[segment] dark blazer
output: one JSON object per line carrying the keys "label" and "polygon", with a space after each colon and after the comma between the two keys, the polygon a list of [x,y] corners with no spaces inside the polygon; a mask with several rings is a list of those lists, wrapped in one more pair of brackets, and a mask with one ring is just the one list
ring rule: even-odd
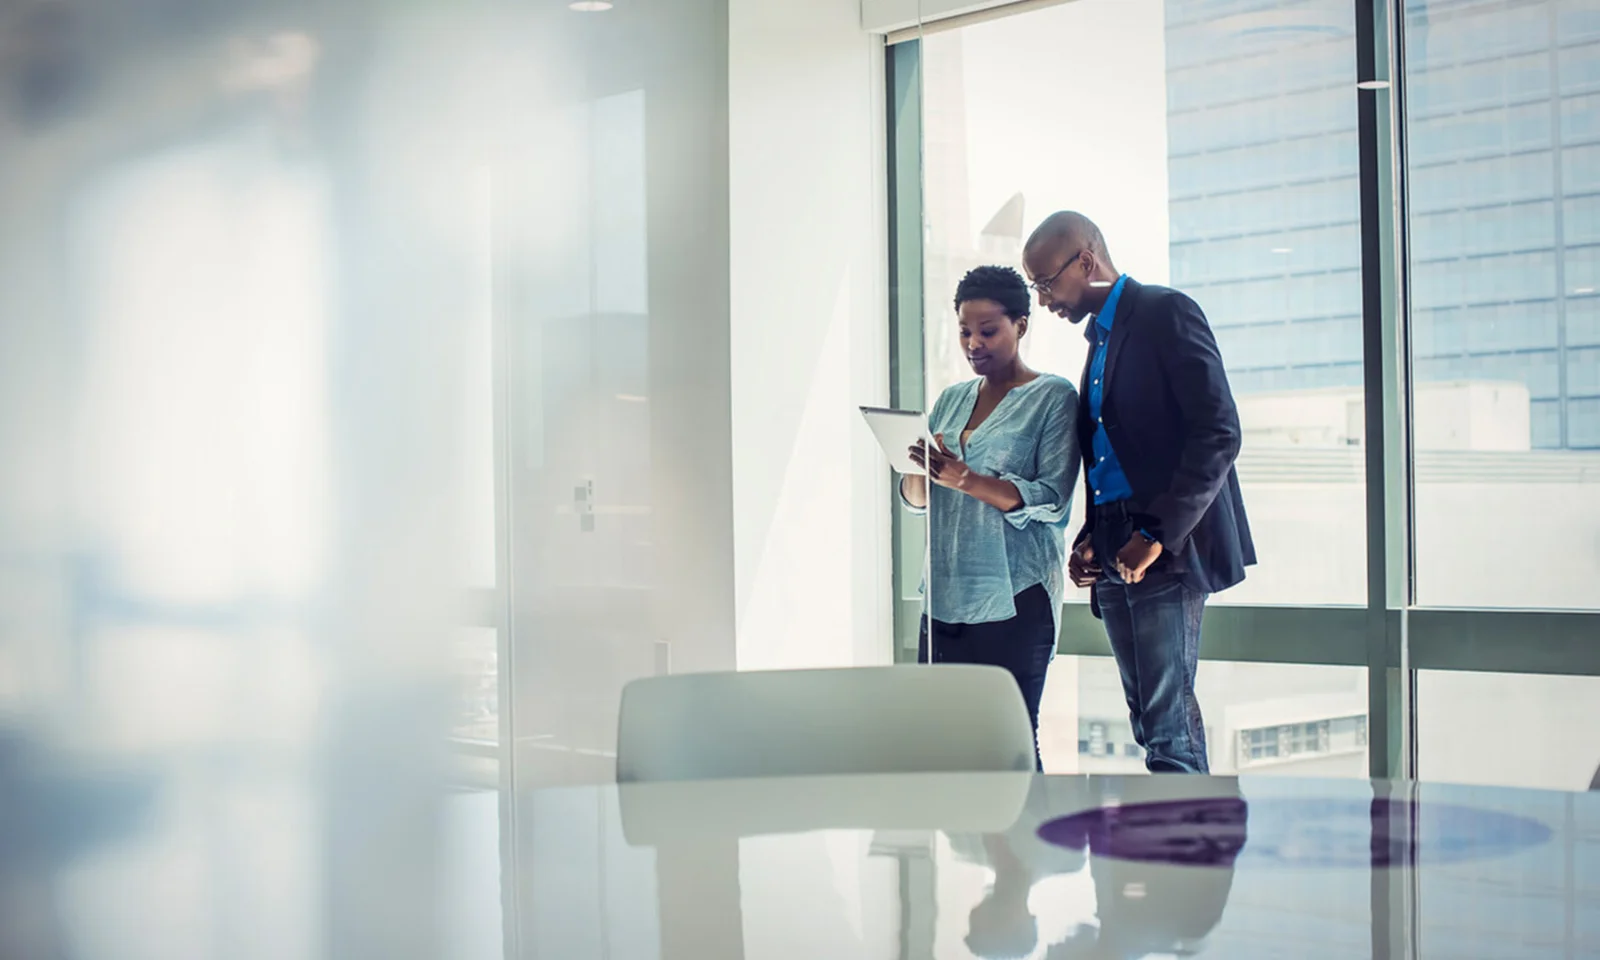
{"label": "dark blazer", "polygon": [[[1212,594],[1240,583],[1256,557],[1234,465],[1241,448],[1242,430],[1218,346],[1203,312],[1186,294],[1167,288],[1141,285],[1129,278],[1123,290],[1108,342],[1101,413],[1110,443],[1134,492],[1130,507],[1136,523],[1160,539],[1179,578],[1191,588]],[[1088,522],[1077,543],[1089,536],[1095,523],[1093,492],[1088,486],[1088,465],[1092,465],[1094,426],[1089,414],[1089,368],[1094,356],[1091,348],[1081,385],[1078,435],[1085,461],[1085,488]]]}

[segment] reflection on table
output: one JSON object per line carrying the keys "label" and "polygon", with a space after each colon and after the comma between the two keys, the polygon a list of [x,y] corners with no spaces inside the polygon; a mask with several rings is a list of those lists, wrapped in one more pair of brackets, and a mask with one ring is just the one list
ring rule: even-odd
{"label": "reflection on table", "polygon": [[[489,958],[1094,957],[1588,956],[1600,953],[1600,890],[1591,881],[1600,858],[1600,795],[1342,781],[1166,777],[1035,777],[1025,774],[906,775],[526,790],[505,804],[495,792],[433,793],[435,833],[394,832],[393,810],[293,765],[241,767],[222,762],[121,771],[61,762],[12,743],[1,754],[0,956],[62,958],[388,956],[403,935],[409,957]],[[335,830],[326,811],[368,801],[370,818],[342,814]]]}

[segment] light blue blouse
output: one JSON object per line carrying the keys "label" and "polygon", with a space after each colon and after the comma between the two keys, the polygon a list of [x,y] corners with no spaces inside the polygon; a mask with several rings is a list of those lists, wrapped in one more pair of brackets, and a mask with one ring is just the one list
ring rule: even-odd
{"label": "light blue blouse", "polygon": [[1019,492],[1024,506],[1005,513],[964,493],[929,484],[929,557],[923,580],[924,610],[938,621],[966,624],[997,622],[1016,616],[1014,597],[1037,584],[1045,586],[1058,622],[1065,591],[1065,531],[1082,459],[1076,442],[1077,392],[1070,380],[1046,374],[1011,390],[962,448],[959,441],[977,402],[981,379],[951,386],[942,393],[929,416],[929,428],[974,471],[1011,481]]}

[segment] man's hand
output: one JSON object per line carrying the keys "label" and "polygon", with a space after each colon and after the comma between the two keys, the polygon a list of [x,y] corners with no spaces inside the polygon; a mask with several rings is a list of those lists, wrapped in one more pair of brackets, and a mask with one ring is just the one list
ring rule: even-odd
{"label": "man's hand", "polygon": [[1142,534],[1136,533],[1119,552],[1116,558],[1116,569],[1123,580],[1130,585],[1140,583],[1147,572],[1163,553],[1163,548],[1160,542],[1146,539]]}
{"label": "man's hand", "polygon": [[1090,588],[1103,577],[1103,572],[1095,557],[1094,550],[1087,539],[1073,548],[1068,559],[1068,571],[1071,581],[1079,588]]}

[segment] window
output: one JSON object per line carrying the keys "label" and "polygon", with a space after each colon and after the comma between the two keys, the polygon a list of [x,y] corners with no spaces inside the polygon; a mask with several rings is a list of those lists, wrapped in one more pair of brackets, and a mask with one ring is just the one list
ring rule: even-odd
{"label": "window", "polygon": [[1577,43],[1581,41],[1600,39],[1600,10],[1587,0],[1558,0],[1555,13],[1558,33],[1566,43]]}
{"label": "window", "polygon": [[1533,203],[1449,210],[1414,218],[1412,256],[1418,265],[1443,259],[1471,256],[1497,255],[1507,250],[1539,250],[1552,248],[1555,243],[1553,205],[1546,200]]}
{"label": "window", "polygon": [[[1263,143],[1230,149],[1204,152],[1180,152],[1169,147],[1169,173],[1172,198],[1183,198],[1235,189],[1232,179],[1243,172],[1265,183],[1313,183],[1339,177],[1354,177],[1356,173],[1356,138],[1353,131],[1331,133],[1321,137]],[[1352,184],[1350,197],[1355,196]]]}
{"label": "window", "polygon": [[[1549,250],[1530,253],[1517,252],[1505,234],[1499,234],[1500,242],[1506,247],[1499,252],[1475,257],[1428,262],[1414,262],[1412,274],[1414,304],[1423,308],[1503,302],[1552,297],[1557,287],[1555,257]],[[1422,242],[1429,243],[1427,232],[1429,227],[1452,229],[1457,227],[1453,222],[1420,224],[1414,228]],[[1458,229],[1487,229],[1480,224],[1465,222]]]}
{"label": "window", "polygon": [[1410,158],[1416,165],[1538,148],[1549,148],[1551,141],[1551,112],[1547,101],[1518,106],[1502,106],[1463,113],[1444,114],[1430,119],[1414,119],[1417,141]]}
{"label": "window", "polygon": [[1562,407],[1559,401],[1541,400],[1530,403],[1531,415],[1530,441],[1533,448],[1539,450],[1559,449],[1563,446],[1562,429]]}
{"label": "window", "polygon": [[[1361,511],[1360,476],[1317,474],[1325,462],[1314,446],[1346,454],[1352,446],[1351,405],[1361,406],[1360,259],[1355,148],[1351,8],[1340,0],[1300,4],[1304,16],[1339,29],[1336,34],[1250,30],[1275,21],[1271,9],[1245,13],[1219,33],[1212,5],[1191,0],[1085,1],[926,36],[922,41],[927,258],[925,271],[927,395],[972,376],[958,353],[948,300],[962,272],[983,263],[1019,264],[1023,238],[1043,216],[1056,209],[1082,207],[1102,225],[1118,266],[1146,282],[1174,284],[1193,295],[1213,322],[1252,443],[1239,468],[1263,564],[1226,602],[1362,603],[1362,574],[1326,577],[1327,557],[1361,557],[1363,528],[1340,519]],[[1033,125],[1012,90],[1054,83],[1060,60],[1047,38],[1065,31],[1105,37],[1074,68],[1151,78],[1117,85],[1105,106],[1127,120],[1107,129],[1089,150],[1071,132]],[[1076,379],[1086,349],[1081,330],[1043,315],[1029,329],[1031,365]],[[1325,500],[1332,509],[1318,525],[1295,515],[1294,503]],[[1338,541],[1327,553],[1315,556],[1294,546],[1306,538]],[[1278,465],[1296,454],[1308,458],[1291,483]],[[1015,150],[1014,130],[1033,130],[1030,150]],[[1300,391],[1331,391],[1313,405],[1292,399]],[[1092,201],[1076,185],[1097,184]]]}
{"label": "window", "polygon": [[1408,42],[1423,47],[1421,32],[1426,38],[1426,50],[1432,63],[1453,64],[1485,57],[1512,58],[1515,54],[1541,50],[1548,46],[1551,26],[1545,4],[1501,3],[1476,5],[1463,13],[1445,3],[1409,3]]}
{"label": "window", "polygon": [[1497,156],[1427,167],[1414,167],[1411,176],[1411,208],[1416,214],[1461,206],[1469,196],[1475,204],[1505,203],[1550,197],[1553,186],[1553,167],[1549,154],[1541,152],[1511,156]]}
{"label": "window", "polygon": [[[1591,104],[1600,89],[1600,0],[1407,0],[1406,149],[1407,222],[1363,221],[1355,66],[1359,27],[1348,2],[1329,0],[1081,0],[925,36],[915,43],[922,137],[915,202],[926,244],[924,341],[930,394],[967,376],[947,324],[949,294],[961,272],[980,263],[1018,263],[1022,238],[1050,210],[1079,208],[1102,224],[1119,265],[1136,276],[1181,287],[1205,308],[1224,355],[1247,435],[1239,469],[1261,560],[1244,585],[1215,600],[1207,619],[1200,683],[1214,771],[1403,770],[1392,727],[1403,718],[1429,725],[1444,713],[1404,714],[1406,700],[1382,679],[1399,663],[1367,663],[1374,618],[1350,620],[1346,604],[1408,617],[1414,670],[1497,671],[1507,662],[1600,676],[1592,635],[1600,531],[1600,261],[1600,147]],[[1041,732],[1047,770],[1138,769],[1116,666],[1094,642],[1100,628],[1069,604],[1058,656],[1045,695]],[[1058,83],[1060,60],[1048,38],[1093,36],[1073,70],[1118,75],[1105,107],[1122,120],[1085,145],[1031,122],[1014,91]],[[1554,502],[1577,531],[1576,569],[1541,578],[1483,576],[1484,544],[1493,516]],[[1410,359],[1408,383],[1366,368],[1366,332],[1391,321],[1388,290],[1384,316],[1364,316],[1364,288],[1385,270],[1363,271],[1362,237],[1406,241],[1410,345],[1381,337],[1386,369]],[[1075,376],[1086,352],[1081,333],[1047,318],[1029,329],[1033,365]],[[1384,468],[1413,490],[1369,515],[1367,469]],[[1387,437],[1410,437],[1411,448],[1368,448],[1367,395],[1384,396]],[[1367,596],[1368,537],[1382,537],[1390,587],[1381,596]],[[1385,131],[1378,129],[1378,164],[1388,162]],[[1028,130],[1028,150],[1015,150],[1015,131]]]}
{"label": "window", "polygon": [[1600,139],[1600,96],[1592,95],[1575,97],[1569,97],[1561,101],[1561,138],[1566,142]]}
{"label": "window", "polygon": [[1472,547],[1459,519],[1467,508],[1488,516],[1529,503],[1556,502],[1572,505],[1563,522],[1578,543],[1600,539],[1600,462],[1585,451],[1575,398],[1600,392],[1600,378],[1591,351],[1572,348],[1595,339],[1592,304],[1576,299],[1600,284],[1600,248],[1569,245],[1594,239],[1595,199],[1577,192],[1600,185],[1593,147],[1567,147],[1561,156],[1562,181],[1556,182],[1549,120],[1559,108],[1562,141],[1569,141],[1593,120],[1564,85],[1585,59],[1600,59],[1600,48],[1566,48],[1557,91],[1548,82],[1554,5],[1492,2],[1465,7],[1427,0],[1409,2],[1407,77],[1432,97],[1443,77],[1457,93],[1445,101],[1465,112],[1443,112],[1443,102],[1424,101],[1408,118],[1413,214],[1409,224],[1412,257],[1414,438],[1418,451],[1415,497],[1416,599],[1427,605],[1516,607],[1546,605],[1600,610],[1600,595],[1591,586],[1600,574],[1600,551],[1579,550],[1545,583],[1471,576],[1462,565]]}
{"label": "window", "polygon": [[1366,716],[1345,716],[1334,718],[1243,730],[1238,733],[1239,760],[1237,765],[1242,768],[1256,765],[1263,761],[1301,759],[1343,753],[1360,754],[1367,745]]}
{"label": "window", "polygon": [[1591,292],[1600,288],[1600,246],[1584,246],[1568,249],[1566,256],[1566,274],[1568,293]]}
{"label": "window", "polygon": [[1485,71],[1475,62],[1452,67],[1442,65],[1411,77],[1408,89],[1408,107],[1413,117],[1421,118],[1493,106],[1548,94],[1550,67],[1548,53],[1541,53],[1503,59],[1501,69]]}
{"label": "window", "polygon": [[1564,90],[1579,91],[1600,86],[1600,58],[1595,57],[1591,46],[1577,46],[1572,48],[1562,50],[1558,56],[1560,82]]}
{"label": "window", "polygon": [[[1563,221],[1565,230],[1565,243],[1569,245],[1580,245],[1600,242],[1600,195],[1566,199]],[[1595,108],[1600,111],[1600,103]]]}
{"label": "window", "polygon": [[1575,193],[1600,189],[1600,145],[1583,146],[1566,148],[1562,154],[1563,189],[1570,193]]}
{"label": "window", "polygon": [[1566,329],[1568,346],[1600,345],[1600,299],[1591,292],[1586,292],[1582,295],[1566,298]]}
{"label": "window", "polygon": [[[1212,773],[1258,772],[1262,759],[1282,760],[1267,771],[1275,774],[1362,777],[1366,771],[1365,669],[1361,668],[1205,661],[1197,677],[1197,693],[1206,712],[1208,748]],[[1047,770],[1054,773],[1129,773],[1142,771],[1144,751],[1135,742],[1116,664],[1109,657],[1059,657],[1052,669],[1041,711],[1040,748]],[[1068,730],[1076,735],[1076,753],[1059,735]]]}
{"label": "window", "polygon": [[1586,450],[1600,450],[1600,399],[1571,400],[1568,407],[1569,425],[1567,440],[1570,448]]}
{"label": "window", "polygon": [[1591,348],[1582,350],[1574,350],[1568,352],[1567,391],[1572,395],[1600,395],[1600,350]]}
{"label": "window", "polygon": [[[1429,780],[1582,791],[1587,788],[1600,767],[1600,678],[1420,670],[1417,695],[1418,775]],[[1494,703],[1493,710],[1482,709],[1485,703]]]}
{"label": "window", "polygon": [[[1263,564],[1229,602],[1360,604],[1364,598],[1362,524],[1362,476],[1355,448],[1361,420],[1360,245],[1350,6],[1340,0],[1318,0],[1301,8],[1338,28],[1330,34],[1253,33],[1245,21],[1226,43],[1248,45],[1241,59],[1216,44],[1212,6],[1192,0],[1085,0],[925,37],[922,41],[927,396],[971,376],[957,350],[948,299],[964,270],[985,263],[1019,264],[1022,240],[1041,217],[1056,209],[1082,207],[1105,229],[1117,265],[1144,281],[1182,286],[1205,308],[1217,333],[1251,441],[1240,471]],[[1041,752],[1050,771],[1131,772],[1143,769],[1116,666],[1109,658],[1061,656],[1052,666],[1041,717]],[[1335,720],[1365,708],[1365,668],[1206,662],[1201,673],[1214,771],[1239,769],[1231,745],[1235,711],[1279,717],[1297,693],[1331,700],[1315,722]],[[1074,68],[1151,79],[1117,85],[1106,106],[1127,118],[1085,150],[1067,133],[1034,126],[1013,90],[1055,82],[1060,56],[1045,38],[1067,30],[1101,36]],[[1086,351],[1082,331],[1043,315],[1030,328],[1027,358],[1034,367],[1077,378]],[[1329,775],[1362,776],[1367,769],[1364,749],[1317,763]],[[1014,131],[1034,130],[1030,150],[1016,151]],[[1320,539],[1326,548],[1307,552],[1298,545]],[[1243,20],[1273,19],[1264,7]],[[1077,186],[1097,184],[1094,201]]]}

